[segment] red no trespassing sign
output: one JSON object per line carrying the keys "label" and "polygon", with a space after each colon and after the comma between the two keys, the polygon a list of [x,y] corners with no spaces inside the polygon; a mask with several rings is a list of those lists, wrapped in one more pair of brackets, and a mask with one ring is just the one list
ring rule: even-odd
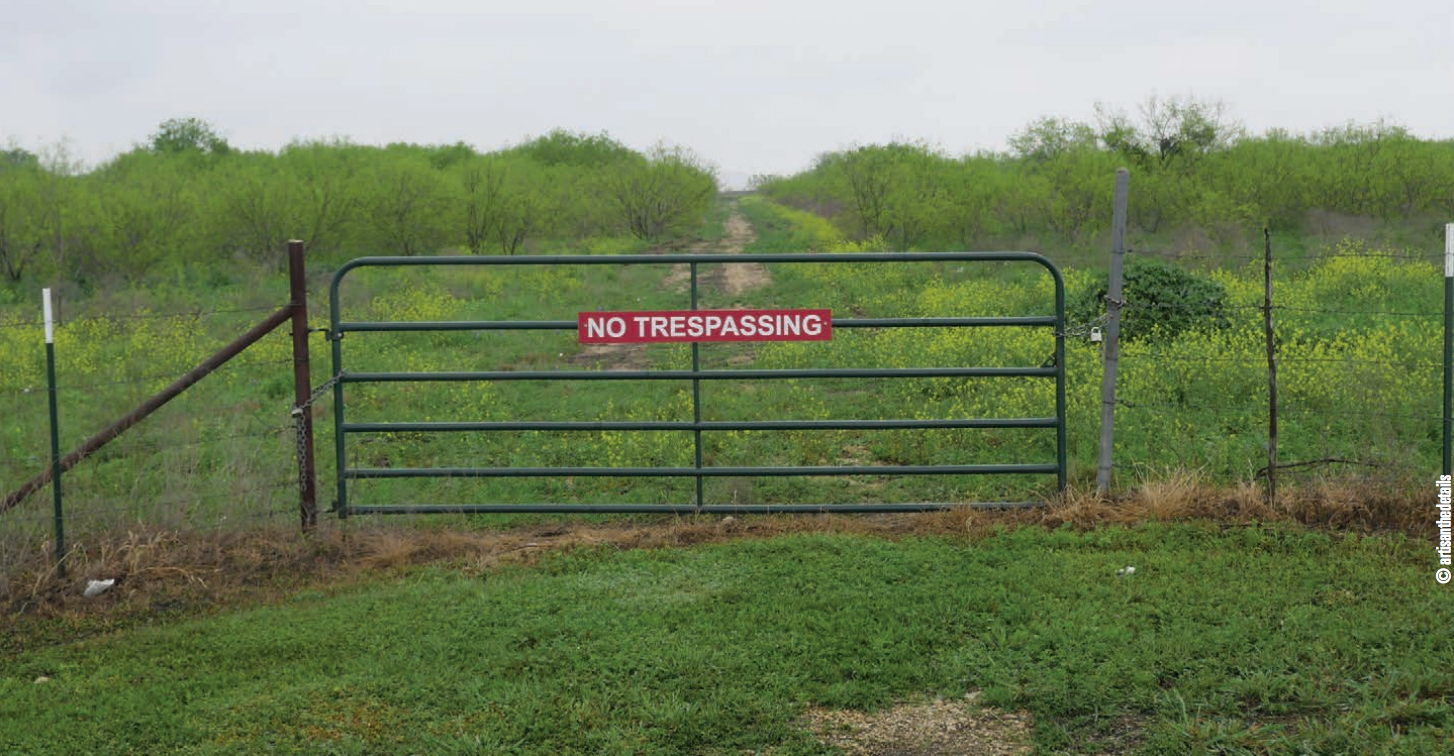
{"label": "red no trespassing sign", "polygon": [[832,314],[828,309],[797,309],[789,310],[648,311],[642,312],[581,312],[578,316],[578,338],[580,343],[591,344],[691,342],[796,341],[827,341],[832,339]]}

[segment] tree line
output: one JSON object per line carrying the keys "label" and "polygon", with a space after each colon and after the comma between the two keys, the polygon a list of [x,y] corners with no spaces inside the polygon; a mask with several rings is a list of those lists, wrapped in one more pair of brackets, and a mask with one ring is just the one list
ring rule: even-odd
{"label": "tree line", "polygon": [[314,254],[351,256],[371,254],[419,255],[456,247],[474,254],[515,254],[536,244],[624,236],[656,241],[694,231],[717,193],[716,172],[688,149],[662,144],[640,153],[607,136],[556,131],[504,150],[482,153],[465,144],[362,146],[343,140],[296,141],[275,152],[234,150],[210,125],[197,119],[174,119],[163,123],[147,142],[87,172],[59,151],[38,155],[16,147],[0,151],[0,280],[134,280],[162,268],[211,260],[280,264],[288,239],[305,239]]}
{"label": "tree line", "polygon": [[1036,238],[1048,244],[1075,245],[1105,231],[1110,224],[1113,171],[1126,166],[1132,174],[1131,230],[1154,236],[1195,228],[1214,241],[1258,232],[1264,226],[1291,233],[1306,232],[1332,215],[1386,221],[1409,227],[1434,228],[1454,218],[1454,141],[1423,140],[1390,123],[1347,124],[1304,135],[1275,129],[1255,136],[1227,116],[1225,104],[1188,98],[1151,98],[1133,113],[1097,106],[1093,122],[1042,117],[1010,138],[1010,150],[954,156],[924,143],[903,142],[860,146],[820,155],[808,170],[788,177],[756,177],[754,183],[761,192],[781,203],[820,213],[855,240],[879,240],[895,249],[970,248],[998,241]]}

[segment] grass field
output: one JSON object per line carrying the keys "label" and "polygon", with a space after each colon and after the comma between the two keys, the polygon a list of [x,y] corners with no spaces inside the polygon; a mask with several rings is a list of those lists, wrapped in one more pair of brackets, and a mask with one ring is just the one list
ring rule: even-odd
{"label": "grass field", "polygon": [[[1072,491],[1056,500],[1052,478],[774,478],[710,480],[709,503],[795,503],[1052,498],[1052,507],[1035,513],[927,515],[930,525],[876,530],[878,520],[750,518],[404,518],[402,528],[328,519],[316,540],[249,536],[295,522],[288,335],[276,334],[65,478],[74,560],[66,581],[46,566],[49,508],[39,497],[5,517],[0,542],[3,654],[0,658],[0,753],[954,753],[906,737],[873,752],[840,717],[925,705],[1017,753],[1444,753],[1454,751],[1450,602],[1431,578],[1432,470],[1438,469],[1439,276],[1432,264],[1349,243],[1302,257],[1277,275],[1283,461],[1332,459],[1267,503],[1254,472],[1266,461],[1260,269],[1231,264],[1202,271],[1229,292],[1228,324],[1123,347],[1116,498],[1091,497],[1099,407],[1099,352],[1084,338],[1067,342]],[[58,330],[64,447],[70,447],[286,299],[281,280],[219,277],[197,292],[176,281],[83,302]],[[350,282],[343,304],[349,320],[573,319],[578,310],[686,308],[684,272],[666,265],[368,273]],[[1004,266],[773,265],[750,288],[705,265],[702,307],[825,307],[857,317],[1043,314],[1051,297],[1046,275]],[[855,380],[726,383],[703,387],[704,420],[1041,416],[1054,408],[1048,381]],[[691,420],[688,384],[492,382],[348,388],[351,420]],[[709,433],[707,464],[904,464],[1050,461],[1054,435],[1043,430],[931,431]],[[374,433],[349,446],[353,465],[690,465],[686,433]],[[843,330],[828,349],[812,344],[704,345],[702,366],[775,368],[1041,365],[1054,343],[1045,330]],[[618,352],[583,349],[568,332],[348,335],[348,370],[565,370],[689,366],[682,344]],[[586,478],[358,482],[353,503],[528,501],[682,503],[691,498],[689,481]],[[0,311],[0,485],[7,490],[42,466],[47,446],[39,328],[20,305]],[[812,217],[745,198],[739,205],[758,231],[748,251],[861,250]],[[331,497],[331,416],[317,405],[322,500]],[[76,593],[88,578],[121,577],[115,592],[89,602]],[[328,376],[327,341],[314,337],[314,382]],[[1094,285],[1095,270],[1067,270],[1071,294]],[[324,270],[312,278],[314,323],[322,325]],[[703,236],[725,236],[729,207],[720,206]],[[629,538],[591,537],[593,527],[643,529]],[[603,240],[594,253],[641,251]]]}
{"label": "grass field", "polygon": [[1094,530],[1023,528],[982,537],[885,539],[826,533],[737,541],[692,549],[632,551],[589,549],[543,557],[536,565],[483,569],[465,559],[396,573],[348,588],[295,590],[271,605],[131,630],[69,645],[27,648],[6,658],[0,677],[0,747],[11,753],[706,753],[834,754],[805,722],[808,708],[870,710],[938,698],[1028,715],[1032,728],[1019,734],[1043,753],[1448,753],[1453,722],[1449,604],[1429,581],[1424,549],[1399,537],[1362,537],[1258,526],[1231,529],[1194,523]]}

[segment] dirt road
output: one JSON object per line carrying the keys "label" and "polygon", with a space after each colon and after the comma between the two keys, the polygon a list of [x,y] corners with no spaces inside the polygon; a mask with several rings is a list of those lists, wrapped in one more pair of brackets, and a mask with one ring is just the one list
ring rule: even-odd
{"label": "dirt road", "polygon": [[[766,267],[758,263],[713,265],[700,274],[699,283],[701,295],[711,300],[709,307],[727,307],[737,303],[737,297],[771,284],[771,277]],[[566,361],[571,365],[610,371],[640,370],[649,367],[645,344],[626,344],[622,345],[587,345]],[[721,240],[695,242],[686,249],[689,254],[739,254],[757,237],[752,225],[739,211],[737,199],[729,201],[730,214],[725,223],[725,234]],[[661,282],[661,288],[684,293],[690,286],[690,272],[688,264],[676,264]]]}

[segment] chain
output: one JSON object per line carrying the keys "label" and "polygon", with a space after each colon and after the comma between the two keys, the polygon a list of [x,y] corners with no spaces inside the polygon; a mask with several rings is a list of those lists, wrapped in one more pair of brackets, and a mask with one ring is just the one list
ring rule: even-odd
{"label": "chain", "polygon": [[308,409],[316,402],[330,391],[343,378],[343,372],[333,376],[313,391],[307,400],[300,405],[295,405],[290,413],[294,421],[295,433],[299,491],[301,496],[307,488],[307,482],[305,470],[305,462],[307,451],[307,437],[305,427],[305,421]]}
{"label": "chain", "polygon": [[1057,332],[1056,335],[1068,338],[1089,338],[1093,329],[1104,326],[1109,319],[1109,312],[1091,320],[1081,323],[1067,324],[1064,330]]}
{"label": "chain", "polygon": [[342,378],[344,374],[340,373],[333,376],[314,390],[307,400],[300,405],[295,405],[292,410],[291,414],[295,417],[299,417],[303,415],[305,411],[332,389]]}
{"label": "chain", "polygon": [[1112,313],[1127,307],[1127,302],[1122,299],[1116,299],[1106,296],[1107,309],[1106,313],[1083,323],[1067,324],[1064,330],[1057,332],[1056,335],[1068,338],[1090,338],[1093,331],[1104,327],[1109,320]]}

